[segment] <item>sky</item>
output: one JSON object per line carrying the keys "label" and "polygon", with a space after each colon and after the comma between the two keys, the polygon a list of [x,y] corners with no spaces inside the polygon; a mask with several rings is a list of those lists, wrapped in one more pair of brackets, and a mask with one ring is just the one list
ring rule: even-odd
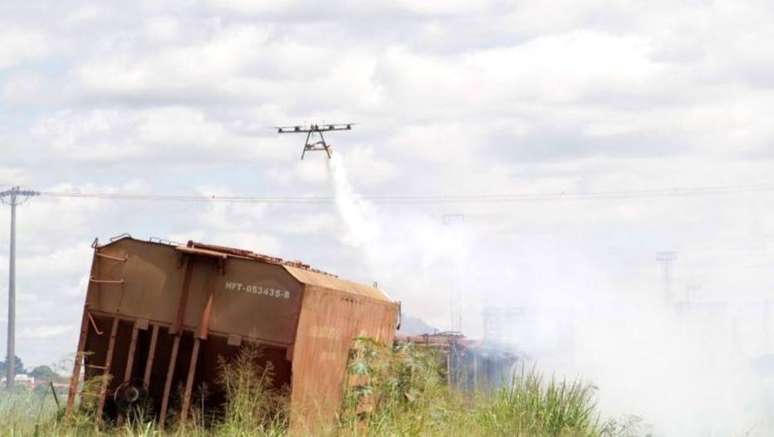
{"label": "sky", "polygon": [[[366,208],[381,237],[364,242],[352,237],[351,224],[334,204],[298,205],[34,198],[18,209],[17,353],[27,365],[56,363],[73,355],[91,259],[91,242],[120,234],[230,245],[305,262],[348,278],[380,285],[410,313],[442,329],[459,328],[473,337],[482,335],[481,311],[488,306],[513,306],[560,290],[564,299],[584,299],[574,288],[605,288],[616,302],[662,293],[657,251],[676,251],[673,292],[680,298],[750,302],[764,300],[770,289],[774,131],[768,110],[774,102],[773,6],[767,1],[514,1],[276,2],[228,0],[60,2],[4,0],[0,5],[0,186],[18,185],[39,191],[269,196],[331,196],[335,193],[321,153],[299,161],[301,136],[278,136],[272,126],[316,122],[357,122],[352,131],[328,136],[345,163],[352,192],[364,196],[424,196],[426,200],[409,204],[372,201]],[[689,188],[722,187],[726,192],[695,195],[449,202],[427,201],[428,196],[584,194]],[[5,348],[9,213],[0,211],[0,347]]]}

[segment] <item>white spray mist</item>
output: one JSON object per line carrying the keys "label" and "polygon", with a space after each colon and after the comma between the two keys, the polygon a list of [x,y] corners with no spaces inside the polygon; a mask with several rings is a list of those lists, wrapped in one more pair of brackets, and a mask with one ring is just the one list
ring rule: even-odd
{"label": "white spray mist", "polygon": [[447,325],[449,293],[459,292],[466,319],[465,333],[480,334],[480,311],[486,306],[524,306],[532,313],[510,332],[514,347],[527,353],[540,370],[558,377],[579,378],[598,386],[601,412],[607,416],[637,415],[652,426],[653,436],[769,436],[765,382],[751,372],[747,360],[733,346],[717,317],[693,323],[664,308],[659,301],[662,293],[647,287],[624,291],[611,284],[604,270],[589,265],[583,252],[548,246],[537,236],[524,235],[519,241],[478,233],[466,226],[445,226],[439,219],[411,211],[377,211],[375,207],[359,198],[350,183],[344,159],[337,151],[328,162],[337,208],[345,227],[343,242],[360,250],[371,274],[403,305],[404,311],[442,327]]}
{"label": "white spray mist", "polygon": [[[391,296],[402,301],[409,314],[421,316],[436,326],[447,327],[449,294],[460,290],[455,284],[461,282],[469,265],[466,261],[468,257],[466,235],[461,228],[454,226],[441,226],[435,218],[404,211],[387,215],[359,197],[353,190],[347,171],[345,158],[336,151],[328,162],[329,174],[335,196],[336,207],[344,225],[343,242],[359,250],[370,273]],[[442,282],[438,282],[437,272],[446,272]]]}
{"label": "white spray mist", "polygon": [[348,231],[344,241],[356,247],[371,246],[380,238],[379,227],[373,219],[375,215],[370,205],[359,199],[352,188],[346,168],[342,159],[338,153],[333,153],[330,159],[326,160],[334,190],[336,207]]}

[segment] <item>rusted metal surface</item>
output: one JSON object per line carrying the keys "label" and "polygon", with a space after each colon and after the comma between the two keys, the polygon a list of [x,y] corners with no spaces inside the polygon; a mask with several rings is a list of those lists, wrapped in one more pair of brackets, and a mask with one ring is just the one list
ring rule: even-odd
{"label": "rusted metal surface", "polygon": [[159,325],[153,325],[150,343],[149,347],[144,371],[143,382],[143,387],[146,391],[150,384],[151,372],[153,367],[156,350],[157,340],[158,342]]}
{"label": "rusted metal surface", "polygon": [[88,306],[85,306],[83,314],[78,344],[74,360],[72,376],[70,380],[66,410],[66,414],[71,414],[73,410],[79,384],[80,380],[81,368],[84,358],[84,351],[90,320],[94,323],[88,311]]}
{"label": "rusted metal surface", "polygon": [[124,376],[124,382],[129,382],[132,376],[133,367],[139,330],[137,322],[133,327],[131,340],[130,343]]}
{"label": "rusted metal surface", "polygon": [[[204,383],[210,392],[210,410],[216,410],[224,395],[217,387],[219,356],[227,360],[235,357],[244,343],[261,346],[263,365],[270,362],[275,372],[274,382],[277,387],[289,386],[291,394],[291,423],[294,428],[311,430],[323,420],[331,420],[339,406],[350,345],[356,336],[369,336],[385,343],[392,342],[400,308],[378,289],[338,278],[296,261],[290,262],[244,250],[191,242],[184,246],[137,240],[127,236],[96,247],[89,287],[78,349],[85,358],[86,379],[115,372],[106,387],[106,394],[115,392],[120,384],[139,384],[149,398],[161,426],[168,422],[167,412],[177,412],[179,421],[187,418],[193,394]],[[108,336],[89,335],[89,319],[96,332],[118,319],[122,321]],[[122,406],[112,403],[112,397],[106,396],[105,415],[120,418]],[[75,393],[80,368],[74,370]]]}
{"label": "rusted metal surface", "polygon": [[398,336],[397,341],[407,343],[412,343],[421,346],[430,346],[439,349],[448,349],[457,345],[470,343],[470,340],[466,339],[460,332],[446,331],[448,332],[440,332],[432,334],[426,334],[410,336]]}
{"label": "rusted metal surface", "polygon": [[165,424],[169,403],[169,398],[173,380],[175,368],[177,364],[177,359],[181,337],[179,334],[174,337],[172,350],[166,375],[159,419],[159,428],[163,431]]}
{"label": "rusted metal surface", "polygon": [[96,255],[95,256],[106,259],[111,260],[118,262],[125,262],[127,258],[121,257],[117,257],[104,254],[98,252],[94,254]]}
{"label": "rusted metal surface", "polygon": [[185,266],[185,271],[182,288],[177,309],[177,314],[173,330],[176,334],[181,329],[190,291],[190,285],[193,268],[194,259],[190,257],[186,257],[184,262]]}
{"label": "rusted metal surface", "polygon": [[111,378],[110,371],[112,364],[115,347],[116,337],[120,320],[117,317],[113,319],[108,347],[106,360],[104,366],[104,372],[102,378],[101,386],[99,394],[99,400],[97,412],[97,417],[101,417],[104,407],[106,399],[108,387]]}
{"label": "rusted metal surface", "polygon": [[88,318],[90,322],[92,327],[97,335],[103,335],[103,331],[99,330],[99,329],[92,315],[87,311],[85,311],[85,314],[88,314]]}
{"label": "rusted metal surface", "polygon": [[438,352],[441,363],[446,369],[447,383],[463,390],[476,391],[494,389],[510,382],[513,375],[514,366],[523,363],[524,356],[515,350],[504,348],[500,345],[467,338],[458,332],[438,332],[440,333],[396,337],[396,343],[411,343],[420,348],[426,348]]}
{"label": "rusted metal surface", "polygon": [[381,301],[386,301],[387,299],[384,293],[379,289],[339,278],[335,276],[322,274],[309,270],[288,265],[284,265],[285,270],[292,275],[295,279],[309,287],[310,286],[325,289],[342,291],[348,293],[362,296]]}
{"label": "rusted metal surface", "polygon": [[201,338],[195,338],[187,376],[181,412],[181,421],[186,421],[190,405],[192,392],[195,373],[198,360]]}
{"label": "rusted metal surface", "polygon": [[294,267],[329,276],[336,277],[335,275],[313,268],[307,264],[297,260],[291,261],[284,260],[281,258],[273,257],[261,254],[255,253],[251,251],[195,242],[191,242],[189,247],[225,254],[232,258],[241,258],[264,262],[264,263],[280,265]]}
{"label": "rusted metal surface", "polygon": [[213,303],[214,295],[214,290],[210,289],[209,295],[204,309],[199,327],[197,336],[199,339],[206,340],[208,336],[210,319],[212,314]]}
{"label": "rusted metal surface", "polygon": [[387,345],[393,341],[397,317],[397,306],[385,299],[379,300],[338,290],[312,286],[307,286],[293,354],[293,381],[291,421],[294,427],[308,433],[312,433],[338,410],[343,394],[342,386],[352,340],[359,336],[368,336]]}

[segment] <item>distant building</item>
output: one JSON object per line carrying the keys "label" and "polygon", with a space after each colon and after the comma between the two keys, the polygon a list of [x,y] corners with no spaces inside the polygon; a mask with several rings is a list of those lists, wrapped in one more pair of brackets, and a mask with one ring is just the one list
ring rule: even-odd
{"label": "distant building", "polygon": [[[34,377],[24,374],[16,374],[14,379],[15,385],[19,386],[23,386],[29,388],[33,388],[36,384],[36,380]],[[0,384],[5,386],[6,378],[1,378]]]}

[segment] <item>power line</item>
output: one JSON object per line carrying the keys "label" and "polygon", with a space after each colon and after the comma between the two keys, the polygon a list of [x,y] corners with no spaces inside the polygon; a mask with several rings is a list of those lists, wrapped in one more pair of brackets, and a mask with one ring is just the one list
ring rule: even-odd
{"label": "power line", "polygon": [[307,196],[291,197],[287,196],[279,197],[253,196],[231,196],[209,195],[167,195],[140,193],[135,194],[129,193],[93,193],[71,192],[47,192],[43,191],[40,196],[59,198],[130,200],[197,202],[222,202],[245,203],[329,203],[333,201],[334,197],[317,197]]}
{"label": "power line", "polygon": [[[516,193],[512,194],[433,195],[362,195],[357,198],[375,203],[396,204],[448,204],[479,203],[507,203],[545,201],[580,200],[620,200],[646,198],[662,198],[736,194],[774,191],[774,184],[758,184],[760,185],[730,186],[681,187],[655,189],[585,192]],[[231,196],[209,195],[168,195],[147,193],[87,192],[68,192],[44,191],[39,195],[56,198],[107,199],[116,200],[159,201],[248,203],[269,204],[327,204],[336,202],[333,196]]]}

